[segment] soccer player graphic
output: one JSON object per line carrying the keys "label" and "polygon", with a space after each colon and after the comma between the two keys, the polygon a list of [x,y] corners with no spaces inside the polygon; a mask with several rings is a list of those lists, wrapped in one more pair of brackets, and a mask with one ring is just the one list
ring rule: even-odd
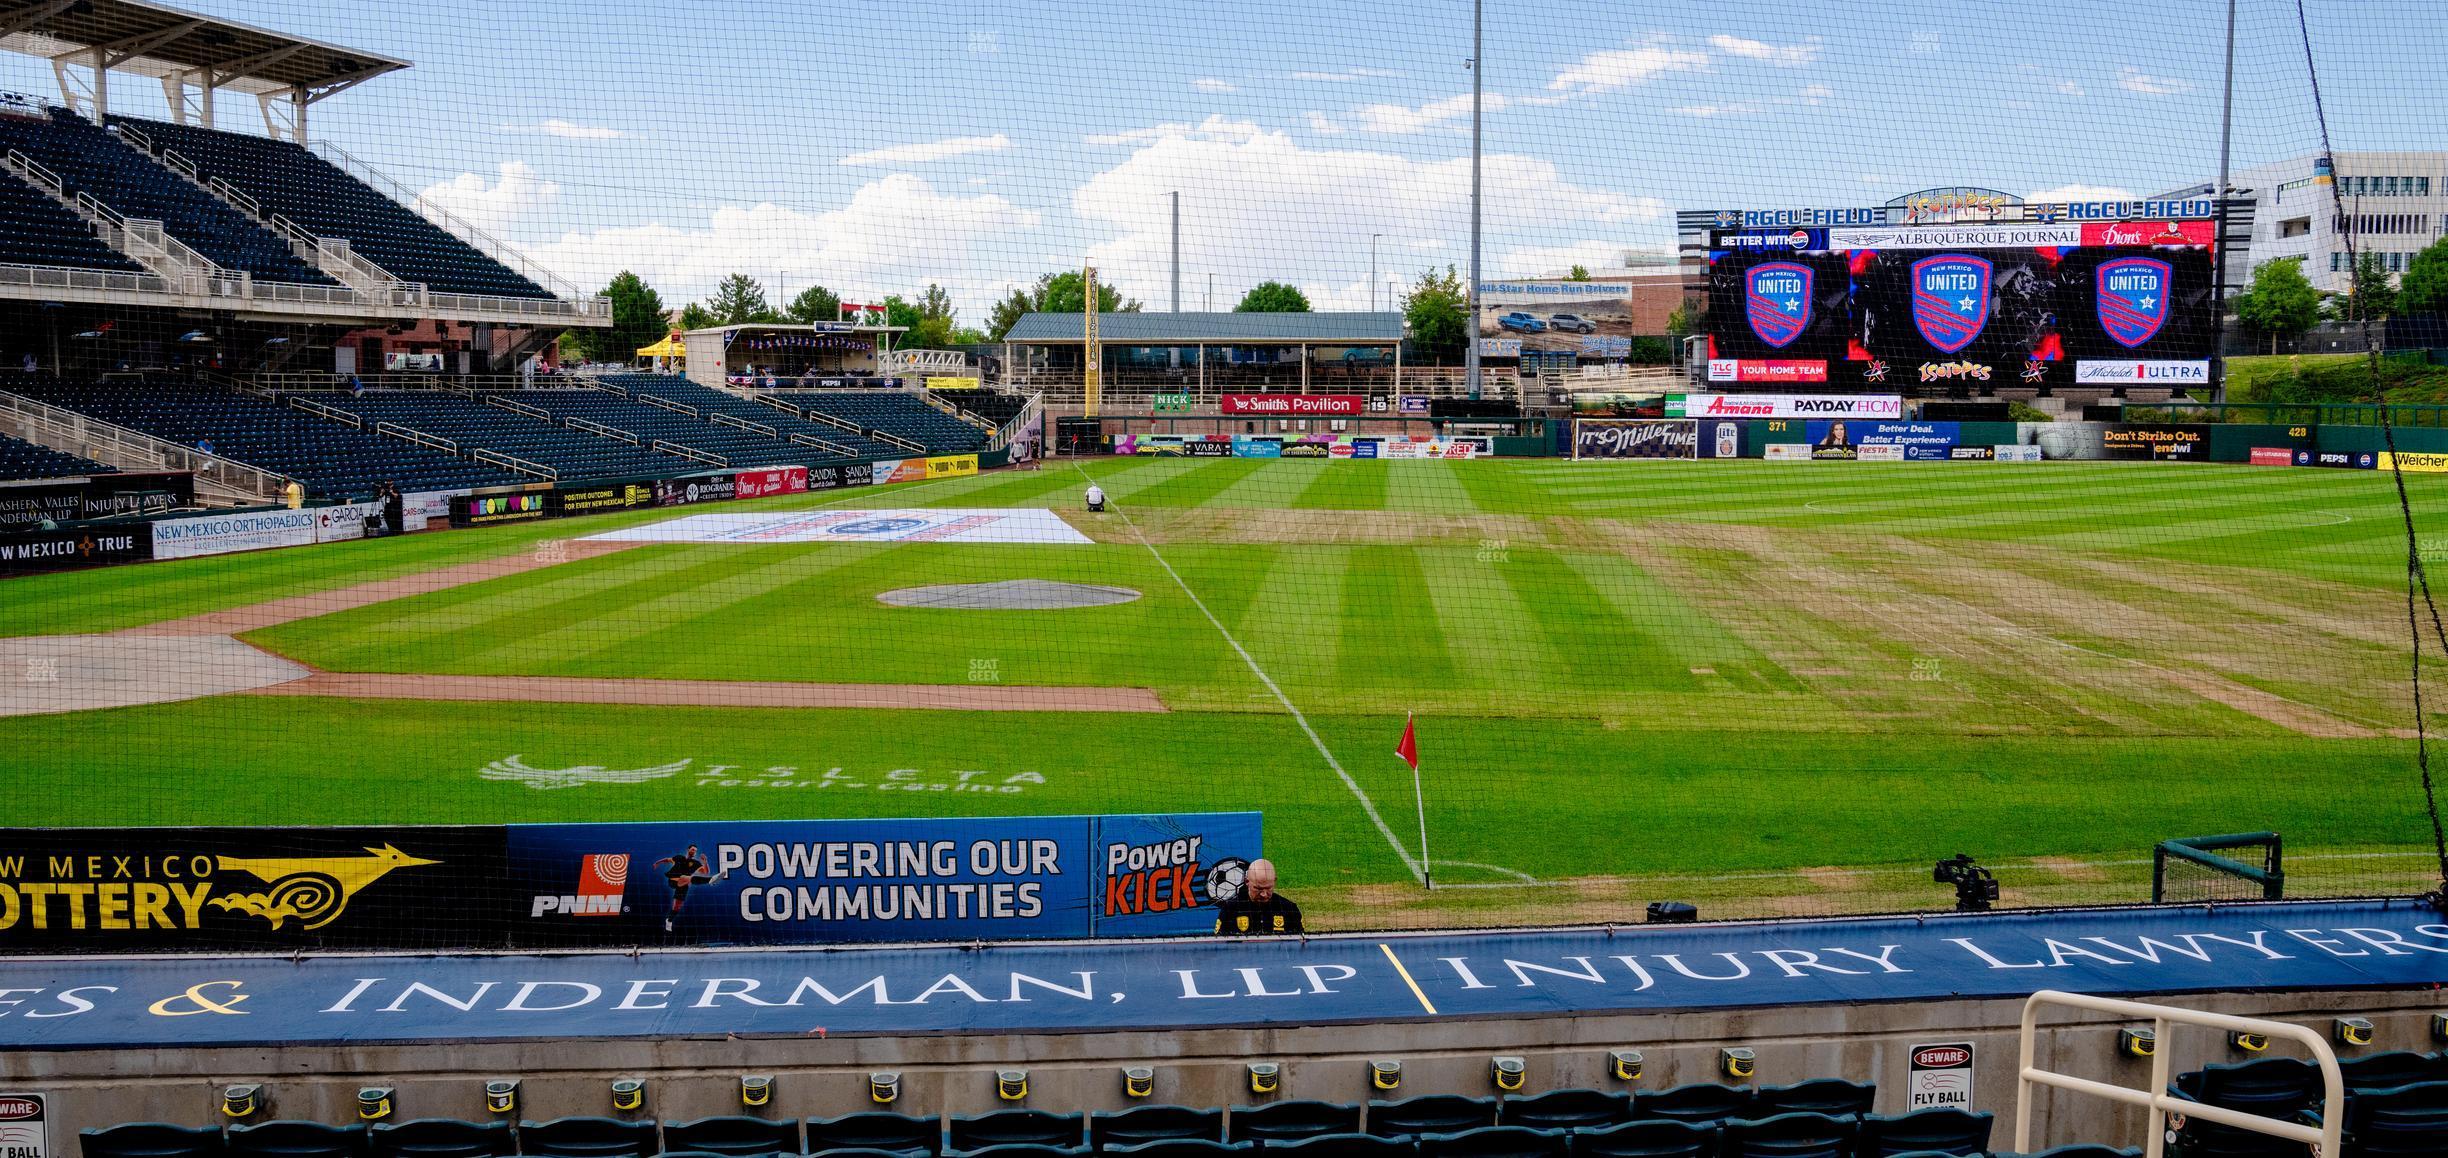
{"label": "soccer player graphic", "polygon": [[705,873],[708,866],[701,856],[697,845],[691,844],[684,852],[661,858],[653,863],[662,869],[673,897],[664,922],[665,932],[673,932],[675,920],[692,886],[718,883],[727,876],[727,872],[709,878]]}

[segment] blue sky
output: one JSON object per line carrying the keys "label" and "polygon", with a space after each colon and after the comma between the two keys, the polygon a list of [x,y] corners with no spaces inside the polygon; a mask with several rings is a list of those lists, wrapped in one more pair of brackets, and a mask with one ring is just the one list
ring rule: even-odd
{"label": "blue sky", "polygon": [[[1165,191],[1183,190],[1184,308],[1201,308],[1212,274],[1220,309],[1264,276],[1296,281],[1324,306],[1367,306],[1370,234],[1379,234],[1379,283],[1466,258],[1468,4],[1453,1],[1284,4],[918,3],[841,5],[433,0],[342,6],[319,0],[189,0],[200,11],[415,60],[417,66],[316,107],[315,130],[585,283],[633,267],[679,301],[736,268],[793,289],[818,280],[853,298],[945,284],[972,320],[1005,288],[1091,257],[1132,295],[1165,304]],[[1488,6],[1488,275],[1524,277],[1670,242],[1674,207],[1871,203],[1930,185],[1968,183],[2027,193],[2076,186],[2141,193],[2210,176],[2215,163],[2221,4],[2200,0],[1832,3],[1497,1]],[[2332,124],[2342,148],[2448,148],[2439,0],[2311,0]],[[2245,0],[2239,55],[2237,166],[2313,151],[2317,140],[2289,0]],[[48,68],[18,57],[0,66],[0,87],[51,94]],[[115,109],[158,113],[158,88],[129,78],[115,88]],[[252,107],[224,102],[224,125],[255,129]]]}

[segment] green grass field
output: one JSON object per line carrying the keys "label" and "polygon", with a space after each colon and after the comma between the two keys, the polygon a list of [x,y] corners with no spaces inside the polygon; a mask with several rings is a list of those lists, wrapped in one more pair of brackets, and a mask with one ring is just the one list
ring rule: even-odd
{"label": "green grass field", "polygon": [[[1939,904],[1926,863],[1961,850],[2004,864],[2010,900],[2134,900],[2146,894],[2149,846],[2167,836],[2270,828],[2286,834],[2296,889],[2403,889],[2420,883],[2428,831],[2413,768],[2405,658],[2404,527],[2388,477],[2365,472],[2151,464],[1423,463],[1136,459],[715,508],[1052,506],[1096,541],[1090,545],[650,545],[270,627],[243,638],[325,671],[379,673],[1149,688],[1169,713],[1029,713],[229,697],[0,722],[17,824],[521,821],[1262,809],[1292,892],[1339,924],[1613,918],[1662,895],[1704,899],[1719,913],[1820,912]],[[106,631],[535,549],[537,542],[671,517],[661,512],[15,580],[0,586],[0,635]],[[891,608],[874,597],[902,586],[1020,578],[1126,586],[1142,599],[1057,612]],[[542,791],[480,775],[510,757],[535,767],[691,764],[666,781]],[[1478,887],[1420,895],[1403,860],[1419,842],[1409,771],[1391,753],[1407,711],[1419,712],[1430,850],[1441,880]],[[2448,480],[2408,477],[2424,538],[2448,531]],[[1079,512],[1089,476],[1115,496],[1119,513]]]}

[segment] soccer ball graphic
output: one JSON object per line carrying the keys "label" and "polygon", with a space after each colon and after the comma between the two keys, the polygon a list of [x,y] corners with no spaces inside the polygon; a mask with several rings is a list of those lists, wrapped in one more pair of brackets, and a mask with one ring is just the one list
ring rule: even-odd
{"label": "soccer ball graphic", "polygon": [[1244,886],[1249,862],[1239,858],[1226,858],[1215,865],[1205,877],[1205,889],[1210,902],[1220,904],[1240,896]]}

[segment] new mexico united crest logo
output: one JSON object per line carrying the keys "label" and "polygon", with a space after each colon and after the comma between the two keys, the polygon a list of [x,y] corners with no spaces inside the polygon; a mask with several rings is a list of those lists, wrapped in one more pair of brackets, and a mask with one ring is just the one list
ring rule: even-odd
{"label": "new mexico united crest logo", "polygon": [[1746,317],[1751,328],[1760,339],[1772,347],[1782,348],[1797,339],[1808,327],[1812,310],[1813,270],[1807,266],[1791,262],[1771,262],[1758,265],[1746,271],[1744,281]]}
{"label": "new mexico united crest logo", "polygon": [[366,856],[283,858],[218,858],[218,871],[250,875],[272,886],[260,893],[232,893],[211,898],[209,903],[222,909],[262,917],[276,930],[295,919],[305,930],[319,929],[339,917],[355,894],[395,869],[437,864],[441,862],[410,856],[390,844],[365,848]]}
{"label": "new mexico united crest logo", "polygon": [[1984,328],[1990,310],[1994,267],[1988,259],[1964,254],[1947,254],[1916,260],[1910,268],[1914,322],[1920,334],[1943,354],[1955,354],[1974,342]]}
{"label": "new mexico united crest logo", "polygon": [[2172,264],[2155,258],[2123,257],[2100,263],[2095,276],[2096,308],[2102,327],[2111,338],[2126,348],[2139,347],[2159,333],[2169,314],[2168,291],[2172,283]]}

